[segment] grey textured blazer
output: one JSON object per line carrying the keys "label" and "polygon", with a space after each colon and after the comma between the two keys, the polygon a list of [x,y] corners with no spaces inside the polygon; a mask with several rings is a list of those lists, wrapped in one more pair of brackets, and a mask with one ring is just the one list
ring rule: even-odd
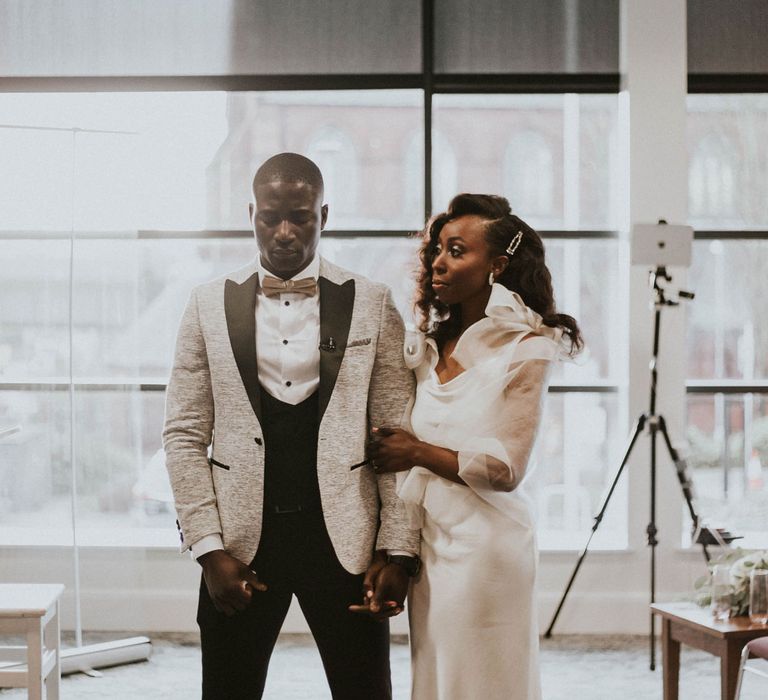
{"label": "grey textured blazer", "polygon": [[[254,260],[247,267],[193,289],[179,328],[174,363],[168,386],[163,440],[184,549],[208,534],[220,533],[226,550],[244,563],[251,563],[259,545],[264,485],[264,444],[260,422],[261,402],[257,370],[255,312],[258,277]],[[319,284],[321,339],[334,338],[334,350],[321,350],[319,396],[320,420],[317,461],[319,488],[327,530],[341,565],[352,574],[366,570],[374,549],[398,549],[418,553],[419,532],[409,529],[404,506],[395,494],[395,475],[376,475],[368,465],[350,472],[350,466],[365,459],[366,437],[371,426],[400,424],[413,390],[413,377],[402,361],[403,324],[386,287],[321,260]]]}

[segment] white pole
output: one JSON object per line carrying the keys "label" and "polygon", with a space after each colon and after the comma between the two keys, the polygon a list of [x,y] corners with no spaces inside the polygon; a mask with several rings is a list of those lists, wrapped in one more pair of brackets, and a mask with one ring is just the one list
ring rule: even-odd
{"label": "white pole", "polygon": [[74,595],[75,615],[75,627],[76,647],[83,646],[82,635],[80,572],[79,549],[77,538],[77,485],[76,462],[76,431],[75,422],[76,418],[74,372],[74,344],[73,340],[74,324],[73,320],[74,308],[74,240],[76,193],[76,161],[77,135],[80,129],[72,128],[71,188],[69,255],[68,312],[69,326],[68,342],[69,356],[69,388],[70,420],[70,457],[71,479],[71,517],[73,552]]}

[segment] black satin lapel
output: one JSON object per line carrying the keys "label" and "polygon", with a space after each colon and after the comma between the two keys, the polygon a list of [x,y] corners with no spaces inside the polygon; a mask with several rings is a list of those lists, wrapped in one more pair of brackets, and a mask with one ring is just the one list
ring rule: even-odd
{"label": "black satin lapel", "polygon": [[321,341],[320,360],[319,404],[319,420],[321,421],[331,397],[342,362],[348,339],[352,316],[355,293],[354,280],[350,279],[340,286],[321,276],[319,280],[320,310],[320,337]]}
{"label": "black satin lapel", "polygon": [[225,313],[230,341],[236,363],[255,415],[261,421],[261,406],[256,349],[255,307],[258,284],[258,273],[255,273],[240,285],[232,280],[226,280],[224,292]]}

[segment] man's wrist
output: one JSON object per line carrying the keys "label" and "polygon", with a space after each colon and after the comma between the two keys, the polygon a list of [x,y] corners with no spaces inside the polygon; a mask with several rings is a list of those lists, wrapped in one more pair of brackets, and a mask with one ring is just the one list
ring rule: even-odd
{"label": "man's wrist", "polygon": [[220,556],[225,554],[225,552],[222,548],[221,550],[212,550],[196,558],[201,567],[205,568],[212,562],[220,557]]}
{"label": "man's wrist", "polygon": [[205,536],[191,544],[192,555],[197,559],[214,550],[224,550],[224,547],[221,535],[218,532]]}

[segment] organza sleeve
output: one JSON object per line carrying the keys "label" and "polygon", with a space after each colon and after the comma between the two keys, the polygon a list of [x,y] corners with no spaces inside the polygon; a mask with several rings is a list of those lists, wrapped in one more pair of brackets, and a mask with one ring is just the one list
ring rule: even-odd
{"label": "organza sleeve", "polygon": [[[458,452],[459,475],[468,486],[486,501],[502,509],[506,507],[509,492],[518,489],[526,474],[530,457],[538,431],[551,363],[549,359],[536,358],[519,361],[510,366],[503,382],[487,389],[485,398],[494,402],[492,410],[484,412],[484,424],[467,433]],[[478,400],[483,400],[483,392],[477,392]]]}

